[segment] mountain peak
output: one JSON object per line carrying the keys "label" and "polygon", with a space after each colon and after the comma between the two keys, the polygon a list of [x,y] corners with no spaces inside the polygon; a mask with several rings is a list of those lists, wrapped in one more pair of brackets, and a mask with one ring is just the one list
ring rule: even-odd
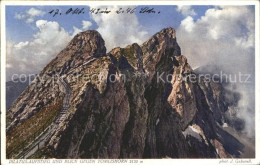
{"label": "mountain peak", "polygon": [[74,50],[82,54],[88,53],[86,54],[91,54],[95,57],[99,57],[105,55],[106,51],[105,42],[99,32],[98,32],[94,30],[89,30],[77,34],[72,40],[69,44],[66,49],[69,50]]}
{"label": "mountain peak", "polygon": [[76,37],[73,38],[82,37],[92,37],[97,36],[102,38],[99,32],[95,30],[89,30],[81,32],[74,36]]}
{"label": "mountain peak", "polygon": [[164,51],[170,51],[171,56],[177,56],[181,55],[181,50],[179,46],[176,41],[176,32],[174,28],[170,27],[162,29],[160,32],[159,32],[153,35],[149,40],[144,43],[143,43],[142,47],[146,49],[146,50],[143,51],[146,52],[155,49],[164,49]]}
{"label": "mountain peak", "polygon": [[[160,66],[164,66],[163,67],[172,65],[171,59],[175,56],[180,56],[181,54],[181,50],[176,40],[175,29],[171,28],[173,27],[169,27],[164,29],[154,35],[147,41],[143,43],[141,47],[143,52],[143,57],[144,65],[143,63],[144,68],[149,75],[151,75],[155,74],[157,65],[161,62]],[[152,76],[147,81],[151,81]]]}
{"label": "mountain peak", "polygon": [[159,34],[164,35],[166,37],[172,38],[176,38],[176,32],[174,28],[170,27],[166,28],[165,28],[161,30],[161,31],[156,34]]}

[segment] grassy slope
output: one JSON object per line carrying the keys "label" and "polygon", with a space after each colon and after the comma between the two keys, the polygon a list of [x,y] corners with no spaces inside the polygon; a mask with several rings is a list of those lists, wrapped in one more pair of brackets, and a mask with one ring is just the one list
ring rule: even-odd
{"label": "grassy slope", "polygon": [[[16,153],[17,153],[25,146],[32,142],[43,130],[40,129],[46,128],[52,123],[59,113],[62,107],[62,99],[60,98],[43,108],[37,113],[33,116],[24,122],[20,124],[14,128],[10,131],[8,133],[6,137],[7,143],[7,156],[9,157]],[[10,151],[12,153],[9,155]]]}

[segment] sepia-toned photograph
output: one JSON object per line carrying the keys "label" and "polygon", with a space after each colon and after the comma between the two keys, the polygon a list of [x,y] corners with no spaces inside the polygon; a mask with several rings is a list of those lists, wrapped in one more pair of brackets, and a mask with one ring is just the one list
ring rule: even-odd
{"label": "sepia-toned photograph", "polygon": [[44,164],[70,163],[95,164],[105,163],[114,164],[152,164],[153,162],[169,164],[204,161],[213,164],[256,164],[260,163],[257,153],[259,108],[259,3],[255,1],[226,3],[193,2],[187,3],[165,1],[113,2],[105,1],[63,2],[59,1],[41,2],[6,2],[1,2],[1,164],[29,164],[33,163]]}

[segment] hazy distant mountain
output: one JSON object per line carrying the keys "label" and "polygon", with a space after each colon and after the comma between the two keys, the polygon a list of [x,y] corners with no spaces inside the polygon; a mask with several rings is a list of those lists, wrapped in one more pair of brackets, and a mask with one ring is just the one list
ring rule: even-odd
{"label": "hazy distant mountain", "polygon": [[10,81],[6,82],[6,109],[8,109],[15,100],[25,89],[29,84],[30,82],[28,77],[25,78],[21,80],[23,81],[19,81],[19,79],[15,79],[12,81]]}

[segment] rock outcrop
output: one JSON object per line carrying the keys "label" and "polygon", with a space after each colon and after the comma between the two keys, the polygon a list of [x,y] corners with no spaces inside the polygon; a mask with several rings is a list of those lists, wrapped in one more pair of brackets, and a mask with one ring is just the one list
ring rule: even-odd
{"label": "rock outcrop", "polygon": [[[63,77],[69,85],[72,92],[70,98],[70,108],[65,120],[61,123],[44,148],[51,153],[46,157],[67,158],[177,158],[197,157],[204,158],[211,157],[215,158],[222,157],[238,157],[243,145],[231,135],[224,131],[221,126],[225,118],[225,113],[228,109],[228,102],[224,99],[225,91],[220,83],[209,82],[203,78],[199,78],[188,63],[186,57],[181,54],[181,50],[176,40],[175,30],[171,28],[166,28],[154,35],[147,41],[141,45],[135,43],[124,48],[115,48],[106,54],[105,42],[97,31],[88,31],[77,34],[66,48],[59,53],[43,70],[34,81],[20,96],[13,104],[8,111],[8,129],[7,136],[11,134],[13,130],[39,112],[49,104],[54,103],[64,97],[64,90],[57,77]],[[12,146],[11,142],[6,146]]]}

